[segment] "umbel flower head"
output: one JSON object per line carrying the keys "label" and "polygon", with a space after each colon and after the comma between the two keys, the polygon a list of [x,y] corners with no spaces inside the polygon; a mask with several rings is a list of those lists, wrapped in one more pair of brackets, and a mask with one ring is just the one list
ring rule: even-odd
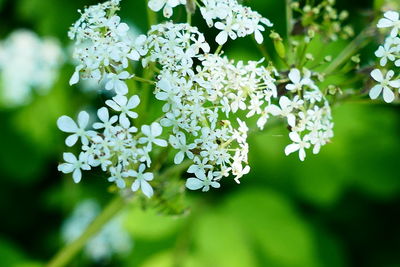
{"label": "umbel flower head", "polygon": [[45,94],[51,89],[58,75],[58,70],[63,62],[63,53],[59,43],[55,39],[49,38],[41,38],[31,31],[19,29],[13,32],[4,40],[0,40],[0,104],[10,107],[20,106],[29,103],[34,93]]}
{"label": "umbel flower head", "polygon": [[389,31],[389,35],[386,38],[384,44],[381,45],[375,53],[376,56],[379,60],[379,68],[374,69],[371,73],[371,76],[377,84],[371,89],[369,95],[371,99],[377,99],[381,94],[385,102],[390,103],[395,100],[395,93],[400,91],[400,13],[393,11],[388,11],[384,13],[384,18],[381,18],[378,22],[377,27]]}
{"label": "umbel flower head", "polygon": [[[74,56],[81,61],[71,79],[71,83],[77,83],[82,78],[105,82],[105,88],[116,95],[105,101],[105,106],[98,109],[97,114],[99,121],[90,124],[89,114],[83,111],[78,116],[78,124],[65,115],[59,118],[58,125],[61,130],[71,134],[66,141],[67,146],[73,146],[79,141],[81,151],[78,157],[66,152],[64,161],[58,168],[65,173],[73,173],[74,182],[80,182],[82,171],[98,167],[107,173],[108,181],[115,183],[118,188],[129,188],[134,192],[140,191],[149,198],[156,193],[152,184],[158,181],[153,169],[153,160],[165,146],[173,149],[173,164],[189,163],[186,185],[187,189],[207,191],[213,188],[220,188],[222,179],[232,177],[238,184],[243,176],[251,171],[248,159],[249,145],[247,141],[249,130],[246,120],[251,117],[256,117],[258,128],[262,130],[271,118],[283,119],[288,124],[290,131],[289,138],[293,142],[284,149],[287,155],[298,151],[301,161],[305,158],[307,149],[311,148],[315,155],[333,136],[333,125],[329,103],[314,80],[319,74],[304,68],[293,68],[286,73],[280,72],[271,64],[262,59],[258,61],[234,61],[223,55],[221,45],[231,39],[253,35],[258,43],[263,42],[262,32],[273,23],[235,0],[205,0],[199,1],[201,15],[210,27],[214,26],[220,30],[215,41],[221,47],[214,53],[210,53],[210,45],[198,28],[186,23],[165,22],[151,26],[147,34],[131,40],[123,37],[128,27],[116,14],[119,2],[114,0],[86,8],[79,19],[70,30],[70,37],[76,41]],[[139,95],[130,96],[128,83],[131,78],[144,83],[153,90],[154,100],[162,103],[161,117],[146,124],[139,123],[140,115],[136,108],[141,105]],[[163,10],[165,17],[172,15],[172,9],[186,1],[150,0],[149,7],[155,11]],[[135,76],[130,67],[131,61],[138,61],[144,69],[154,70],[154,80],[149,80]],[[282,92],[278,93],[278,79],[286,80]]]}

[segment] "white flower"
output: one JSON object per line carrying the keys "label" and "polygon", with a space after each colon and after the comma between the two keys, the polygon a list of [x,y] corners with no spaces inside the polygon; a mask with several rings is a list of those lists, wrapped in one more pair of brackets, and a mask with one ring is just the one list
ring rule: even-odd
{"label": "white flower", "polygon": [[384,13],[384,16],[385,18],[380,19],[377,24],[378,28],[386,28],[390,27],[394,28],[391,30],[391,37],[393,37],[393,38],[397,36],[400,28],[400,24],[399,13],[394,11],[388,11]]}
{"label": "white flower", "polygon": [[109,115],[108,109],[105,107],[103,107],[99,109],[97,113],[98,114],[98,118],[103,122],[97,122],[93,124],[93,128],[96,129],[100,129],[104,128],[105,133],[106,132],[110,132],[112,128],[112,125],[118,120],[118,116],[115,115],[110,118]]}
{"label": "white flower", "polygon": [[288,76],[292,83],[293,84],[287,84],[285,88],[290,91],[300,91],[304,85],[306,85],[310,87],[313,87],[314,86],[312,81],[310,79],[310,74],[309,72],[305,72],[305,75],[303,79],[301,76],[301,74],[299,70],[297,69],[291,69]]}
{"label": "white flower", "polygon": [[190,150],[194,149],[196,146],[195,144],[191,144],[187,145],[186,142],[186,135],[181,132],[179,132],[175,135],[171,135],[169,138],[169,142],[173,148],[181,150],[175,155],[174,160],[174,164],[179,164],[183,161],[185,154],[191,159],[193,158],[193,154]]}
{"label": "white flower", "polygon": [[65,115],[60,117],[57,121],[57,125],[60,130],[67,133],[73,133],[73,134],[67,137],[65,141],[67,146],[71,147],[72,146],[76,143],[80,136],[82,144],[87,145],[88,143],[88,137],[92,135],[93,135],[94,131],[86,131],[85,129],[87,126],[89,122],[89,114],[85,111],[81,111],[78,115],[78,124],[75,123],[70,117],[66,116]]}
{"label": "white flower", "polygon": [[234,23],[230,17],[228,17],[225,23],[225,24],[220,22],[216,22],[214,26],[216,26],[214,27],[222,31],[217,35],[215,39],[218,44],[221,45],[225,44],[227,42],[228,36],[233,40],[234,40],[237,38],[237,34],[235,32],[238,28],[238,24]]}
{"label": "white flower", "polygon": [[380,64],[381,66],[385,66],[387,63],[388,58],[391,61],[395,61],[396,57],[395,58],[395,53],[396,53],[398,49],[395,47],[391,47],[391,44],[389,43],[385,43],[384,46],[380,46],[376,52],[375,51],[375,55],[379,58],[381,58],[380,60]]}
{"label": "white flower", "polygon": [[126,71],[124,71],[118,74],[113,73],[109,73],[107,77],[109,79],[108,80],[105,86],[105,89],[110,90],[114,89],[117,94],[124,95],[128,93],[128,88],[126,84],[123,80],[125,80],[131,77],[129,73]]}
{"label": "white flower", "polygon": [[162,134],[162,128],[160,124],[156,122],[153,122],[150,126],[148,125],[142,125],[141,130],[145,137],[141,137],[139,140],[139,143],[143,144],[147,143],[147,146],[150,151],[152,147],[152,143],[162,147],[166,147],[168,145],[166,141],[162,139],[156,138]]}
{"label": "white flower", "polygon": [[212,169],[213,166],[211,164],[207,164],[208,162],[209,161],[205,158],[202,160],[196,157],[194,160],[195,164],[193,164],[189,167],[187,171],[188,173],[192,173],[196,175],[197,176],[200,174],[198,173],[203,173],[207,170],[205,169]]}
{"label": "white flower", "polygon": [[148,172],[144,173],[143,173],[145,169],[145,165],[141,163],[137,172],[133,170],[128,171],[127,174],[131,177],[136,177],[136,179],[132,185],[131,188],[133,192],[135,192],[140,188],[145,195],[149,198],[153,195],[153,190],[151,186],[148,182],[149,181],[153,180],[153,173]]}
{"label": "white flower", "polygon": [[170,18],[172,16],[173,12],[173,8],[179,5],[180,4],[186,4],[186,0],[150,0],[148,3],[148,7],[152,10],[156,12],[160,11],[164,6],[163,13],[163,14],[166,18]]}
{"label": "white flower", "polygon": [[310,146],[310,144],[308,140],[308,138],[306,135],[302,140],[300,136],[297,132],[291,132],[289,135],[290,138],[293,142],[293,144],[289,144],[285,149],[285,154],[288,155],[296,151],[299,151],[299,157],[301,161],[304,161],[306,155],[305,150],[306,148],[307,150]]}
{"label": "white flower", "polygon": [[122,170],[122,166],[123,165],[119,164],[115,167],[110,167],[109,172],[110,170],[111,175],[108,179],[109,182],[115,182],[118,188],[122,188],[121,189],[126,187],[126,184],[124,178],[128,176],[127,172],[123,172]]}
{"label": "white flower", "polygon": [[72,172],[73,174],[72,176],[75,183],[79,183],[81,179],[82,175],[81,170],[89,170],[91,169],[89,165],[87,163],[87,154],[83,152],[81,152],[78,159],[71,153],[65,153],[64,152],[63,157],[66,162],[67,163],[63,163],[58,166],[58,170],[61,171],[66,174]]}
{"label": "white flower", "polygon": [[376,69],[371,72],[371,76],[378,82],[381,83],[376,85],[370,90],[369,95],[371,99],[375,99],[379,97],[383,90],[383,98],[385,102],[389,103],[393,101],[395,96],[391,88],[391,87],[396,88],[400,88],[400,79],[394,80],[390,80],[392,79],[394,75],[394,71],[390,70],[387,72],[385,77],[384,79],[382,72],[378,69]]}
{"label": "white flower", "polygon": [[239,179],[244,175],[249,173],[250,171],[250,166],[246,165],[243,169],[241,162],[237,161],[232,166],[232,174],[236,176],[235,178],[234,178],[237,183],[240,184],[240,180]]}
{"label": "white flower", "polygon": [[105,103],[114,110],[120,112],[121,112],[121,114],[119,118],[121,124],[125,123],[124,120],[126,121],[127,120],[126,115],[129,117],[134,119],[138,117],[138,113],[131,111],[131,110],[135,108],[139,105],[140,101],[139,97],[136,95],[132,96],[129,100],[125,96],[121,95],[117,95],[111,99],[114,99],[112,100],[107,100]]}
{"label": "white flower", "polygon": [[201,172],[195,173],[196,177],[187,179],[186,183],[186,187],[191,190],[197,190],[202,188],[203,193],[204,192],[209,191],[210,187],[210,186],[214,188],[218,188],[221,186],[220,185],[217,181],[213,181],[214,177],[212,171],[208,171],[207,177],[204,172]]}

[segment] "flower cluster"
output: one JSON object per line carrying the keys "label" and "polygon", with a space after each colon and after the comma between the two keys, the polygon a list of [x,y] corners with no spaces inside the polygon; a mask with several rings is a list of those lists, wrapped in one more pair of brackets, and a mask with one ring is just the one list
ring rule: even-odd
{"label": "flower cluster", "polygon": [[393,11],[388,11],[384,13],[384,18],[380,19],[377,25],[378,28],[390,29],[390,34],[386,38],[384,44],[379,47],[375,54],[378,59],[379,57],[379,64],[383,70],[376,68],[371,73],[372,78],[378,83],[369,92],[371,99],[377,99],[382,94],[385,102],[389,103],[394,101],[396,90],[400,91],[400,72],[399,74],[400,66],[400,13]]}
{"label": "flower cluster", "polygon": [[[107,260],[114,254],[126,254],[132,249],[132,241],[129,237],[128,233],[123,228],[121,215],[115,218],[114,218],[104,226],[100,232],[89,240],[84,249],[85,254],[90,258],[95,261]],[[66,243],[70,243],[80,237],[81,235],[100,212],[100,208],[97,202],[89,199],[81,202],[76,206],[72,214],[64,223],[61,230],[62,237]]]}
{"label": "flower cluster", "polygon": [[[215,54],[209,54],[209,45],[205,42],[204,37],[196,28],[186,24],[175,24],[168,22],[153,27],[149,33],[147,47],[149,55],[144,57],[144,63],[149,61],[158,63],[162,69],[159,74],[155,92],[156,99],[167,102],[162,106],[166,116],[159,122],[166,127],[172,127],[172,133],[169,138],[170,145],[179,150],[174,159],[175,164],[179,164],[186,157],[192,160],[193,164],[189,167],[188,172],[196,176],[187,180],[187,188],[192,189],[199,189],[208,190],[209,186],[219,187],[218,181],[232,173],[236,181],[249,171],[247,159],[248,145],[246,141],[248,129],[244,121],[237,119],[237,129],[231,124],[230,115],[236,113],[240,110],[247,110],[248,115],[261,114],[261,105],[270,103],[270,98],[278,96],[271,72],[264,67],[258,66],[259,62],[237,63]],[[196,60],[199,64],[193,67]]]}
{"label": "flower cluster", "polygon": [[[257,43],[261,44],[263,41],[263,37],[262,32],[266,30],[264,26],[270,27],[274,26],[269,20],[263,17],[257,12],[238,3],[237,0],[201,0],[198,4],[200,7],[201,14],[208,26],[217,28],[220,32],[216,37],[216,41],[220,46],[227,42],[229,36],[233,41],[238,37],[243,37],[249,35],[254,34]],[[186,0],[150,0],[148,4],[149,8],[156,12],[160,10],[164,7],[163,12],[165,17],[169,18],[172,14],[172,8],[177,6],[180,4],[186,4]]]}
{"label": "flower cluster", "polygon": [[164,17],[169,18],[173,15],[173,8],[179,5],[183,5],[186,4],[186,0],[149,0],[148,5],[149,8],[154,11],[157,12],[163,9],[163,13]]}
{"label": "flower cluster", "polygon": [[134,40],[128,33],[129,26],[121,21],[120,17],[115,14],[119,7],[120,0],[112,0],[86,8],[82,13],[80,18],[71,28],[69,32],[69,37],[75,41],[75,48],[72,56],[80,63],[76,67],[75,71],[70,80],[71,85],[78,83],[79,79],[92,79],[97,82],[104,81],[106,90],[113,90],[118,94],[128,94],[128,88],[125,81],[134,75],[128,72],[130,61],[138,61],[143,51],[134,48],[143,41],[141,35]]}
{"label": "flower cluster", "polygon": [[[77,124],[69,116],[62,116],[58,119],[57,124],[60,130],[72,134],[66,138],[66,145],[70,147],[75,145],[79,138],[81,142],[81,151],[78,157],[71,153],[64,153],[64,159],[66,162],[59,165],[59,170],[65,173],[73,173],[73,179],[77,184],[81,179],[82,175],[81,170],[89,170],[93,167],[100,167],[104,172],[108,172],[109,176],[108,180],[115,183],[121,189],[126,187],[128,182],[131,186],[132,191],[136,191],[140,188],[147,197],[153,196],[153,190],[151,186],[148,182],[153,179],[153,174],[148,172],[144,172],[146,168],[150,168],[151,162],[150,153],[155,145],[162,147],[167,146],[167,141],[158,138],[162,132],[162,128],[159,123],[154,122],[150,125],[142,125],[141,130],[139,133],[137,128],[132,125],[129,118],[137,118],[138,114],[131,110],[139,105],[140,100],[138,96],[133,96],[129,99],[121,95],[117,95],[111,100],[107,100],[106,103],[109,108],[104,107],[100,108],[97,113],[100,122],[95,122],[92,126],[93,130],[88,130],[89,120],[89,115],[86,111],[79,112]],[[109,109],[114,112],[118,112],[119,115],[110,116]]]}
{"label": "flower cluster", "polygon": [[63,62],[63,54],[60,46],[55,40],[48,38],[40,39],[35,33],[25,30],[17,30],[11,34],[8,38],[0,43],[0,61],[1,79],[2,83],[0,92],[2,104],[9,106],[16,106],[26,104],[31,99],[33,89],[40,94],[46,93],[53,85],[57,77],[58,70]]}
{"label": "flower cluster", "polygon": [[286,117],[291,131],[289,137],[293,143],[289,145],[285,148],[286,155],[290,154],[296,151],[299,151],[299,158],[303,161],[306,155],[305,150],[313,146],[313,154],[319,153],[321,146],[325,145],[333,136],[333,125],[330,105],[318,87],[312,79],[312,73],[305,68],[302,75],[299,69],[292,69],[289,74],[290,83],[286,85],[285,89],[290,91],[290,97],[285,96],[281,96],[279,100],[279,107],[275,107],[276,112],[281,116]]}
{"label": "flower cluster", "polygon": [[[72,153],[64,153],[65,162],[58,167],[65,173],[72,173],[76,183],[81,180],[81,171],[99,166],[110,174],[109,179],[122,189],[129,183],[133,191],[140,189],[149,197],[154,194],[150,182],[154,174],[144,171],[151,166],[151,152],[155,146],[175,148],[173,158],[174,164],[181,164],[186,158],[190,162],[186,184],[189,189],[207,191],[212,187],[219,188],[221,179],[232,176],[238,184],[241,177],[249,172],[248,155],[249,147],[247,140],[249,130],[243,118],[257,117],[257,126],[262,130],[271,117],[286,118],[291,131],[289,137],[294,142],[285,148],[286,155],[298,150],[301,161],[305,159],[305,149],[313,147],[313,152],[318,153],[322,145],[326,144],[333,135],[330,108],[326,99],[312,79],[314,74],[306,69],[293,69],[289,72],[279,72],[270,64],[264,67],[264,60],[244,62],[231,60],[220,52],[220,48],[214,53],[210,53],[210,47],[201,31],[187,23],[166,22],[152,26],[148,33],[130,41],[122,40],[119,28],[126,29],[113,12],[118,9],[118,1],[111,1],[87,8],[71,32],[78,43],[85,42],[87,46],[83,51],[92,51],[96,56],[85,55],[71,80],[77,83],[80,72],[92,74],[86,77],[102,79],[107,78],[106,89],[114,89],[117,95],[105,104],[120,115],[111,116],[106,106],[98,110],[99,122],[93,124],[94,131],[88,128],[89,115],[85,112],[79,113],[77,125],[70,117],[62,116],[57,123],[61,130],[73,134],[66,139],[66,145],[71,146],[81,139],[81,153],[77,159]],[[248,8],[240,5],[234,0],[202,0],[201,12],[208,24],[222,30],[217,37],[217,42],[223,45],[229,36],[233,39],[254,33],[257,42],[262,42],[261,32],[265,28],[259,24],[273,26],[270,22]],[[140,102],[138,96],[126,97],[128,90],[124,80],[134,75],[125,71],[128,64],[121,55],[121,46],[129,55],[135,54],[134,60],[139,61],[143,68],[148,68],[155,71],[155,82],[138,77],[134,78],[154,86],[154,97],[162,103],[162,116],[150,125],[142,125],[140,133],[134,125],[138,116],[133,110]],[[168,16],[172,13],[172,8],[185,1],[161,0],[150,0],[148,6],[154,10],[164,9]],[[278,97],[277,83],[285,87]],[[113,27],[109,26],[109,20],[118,21]],[[96,55],[100,50],[107,51],[106,55]],[[107,54],[111,57],[109,61],[105,61]],[[112,57],[114,52],[121,57]]]}
{"label": "flower cluster", "polygon": [[264,26],[270,27],[274,26],[268,19],[263,17],[257,12],[252,10],[248,7],[246,7],[238,3],[237,0],[202,0],[201,13],[206,22],[209,27],[214,27],[220,30],[220,32],[216,37],[216,41],[220,46],[227,42],[229,36],[233,41],[238,37],[242,37],[253,34],[257,43],[261,44],[263,41],[263,37],[262,32],[266,30]]}
{"label": "flower cluster", "polygon": [[300,1],[295,1],[292,3],[292,7],[295,12],[301,15],[296,23],[295,29],[293,29],[293,34],[300,34],[307,33],[307,39],[312,38],[317,33],[321,34],[325,38],[329,40],[347,39],[355,34],[353,28],[347,25],[343,26],[344,21],[348,18],[349,14],[348,12],[344,10],[339,13],[334,7],[336,0],[324,0],[316,2],[319,4],[311,5],[308,0],[305,5],[300,5]]}

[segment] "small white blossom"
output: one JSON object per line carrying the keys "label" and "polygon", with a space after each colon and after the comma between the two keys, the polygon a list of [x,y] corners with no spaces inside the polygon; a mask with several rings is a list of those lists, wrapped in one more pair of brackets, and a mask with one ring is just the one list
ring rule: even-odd
{"label": "small white blossom", "polygon": [[394,75],[394,71],[390,70],[386,73],[385,78],[382,73],[379,69],[376,69],[371,72],[371,76],[380,84],[375,85],[370,91],[369,95],[371,99],[375,99],[379,97],[379,96],[383,91],[383,98],[385,102],[389,103],[393,101],[395,96],[393,90],[392,92],[392,88],[396,89],[400,88],[400,79],[394,80],[390,80],[392,79]]}
{"label": "small white blossom", "polygon": [[310,143],[308,141],[308,137],[306,136],[302,139],[298,133],[296,132],[291,132],[289,135],[290,138],[293,142],[294,143],[287,146],[286,146],[285,150],[285,154],[288,155],[294,152],[299,151],[299,157],[301,161],[304,161],[306,154],[305,149],[309,148],[310,147]]}
{"label": "small white blossom", "polygon": [[380,19],[377,26],[379,27],[377,28],[392,28],[391,33],[391,37],[395,37],[398,35],[400,27],[400,17],[399,12],[393,11],[388,11],[384,13],[384,18]]}
{"label": "small white blossom", "polygon": [[144,194],[149,198],[152,197],[153,193],[154,193],[152,188],[150,184],[147,182],[153,180],[153,173],[148,173],[150,172],[143,173],[145,169],[145,165],[144,164],[140,164],[138,171],[130,170],[127,174],[131,177],[136,177],[136,179],[132,185],[131,188],[133,192],[135,192],[140,189],[141,189]]}
{"label": "small white blossom", "polygon": [[147,146],[151,151],[152,145],[152,143],[162,147],[166,147],[168,145],[166,141],[157,137],[161,135],[162,133],[162,128],[160,124],[156,122],[153,122],[150,126],[148,125],[143,125],[141,128],[142,133],[146,136],[139,139],[139,143],[143,144],[147,144]]}
{"label": "small white blossom", "polygon": [[210,187],[210,186],[214,188],[219,188],[220,184],[216,181],[214,181],[214,177],[212,172],[210,170],[207,175],[203,172],[200,172],[196,173],[196,177],[187,179],[186,183],[186,187],[191,190],[195,190],[202,189],[203,192],[209,191]]}
{"label": "small white blossom", "polygon": [[93,134],[93,131],[87,131],[84,129],[88,126],[89,120],[89,114],[85,111],[81,111],[78,115],[78,124],[75,123],[70,117],[66,116],[65,115],[60,117],[57,121],[57,125],[60,130],[67,133],[73,133],[73,134],[67,137],[65,142],[67,146],[72,146],[77,142],[78,138],[82,138],[81,139],[82,144],[87,145],[88,143],[88,137]]}
{"label": "small white blossom", "polygon": [[79,183],[81,179],[82,175],[81,170],[91,170],[90,166],[86,163],[87,158],[87,154],[82,152],[81,152],[79,156],[79,159],[75,158],[77,157],[71,153],[65,153],[64,152],[63,157],[66,162],[67,163],[63,163],[58,166],[58,170],[61,171],[66,174],[69,173],[73,173],[72,177],[75,183]]}

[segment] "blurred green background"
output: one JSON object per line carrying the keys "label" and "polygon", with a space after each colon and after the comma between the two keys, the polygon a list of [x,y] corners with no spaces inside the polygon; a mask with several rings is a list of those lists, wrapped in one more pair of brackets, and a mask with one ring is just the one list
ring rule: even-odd
{"label": "blurred green background", "polygon": [[[133,243],[130,254],[95,262],[80,254],[69,266],[140,266],[147,267],[180,266],[240,267],[257,266],[287,267],[340,266],[400,266],[400,181],[398,157],[400,150],[400,111],[398,106],[348,103],[334,107],[335,136],[331,143],[324,147],[319,155],[309,155],[305,162],[300,162],[296,155],[285,157],[283,150],[288,141],[286,128],[278,127],[249,139],[251,173],[242,179],[241,185],[225,181],[222,188],[208,193],[186,192],[188,212],[180,216],[161,215],[154,209],[141,210],[138,205],[133,204],[126,209],[123,223]],[[64,176],[56,170],[65,148],[63,141],[65,136],[56,129],[56,119],[64,113],[74,117],[83,108],[94,111],[104,99],[103,95],[93,92],[84,92],[77,87],[69,87],[68,82],[74,66],[69,62],[63,67],[55,84],[48,94],[34,97],[30,103],[22,107],[0,109],[0,266],[40,266],[53,256],[63,244],[60,233],[62,224],[81,200],[89,198],[95,199],[103,206],[113,197],[107,190],[108,184],[101,174],[87,174],[79,185],[74,185],[70,176]],[[29,29],[41,36],[53,36],[60,40],[68,56],[69,42],[66,35],[68,28],[78,17],[77,9],[98,2],[79,0],[0,0],[0,39],[4,39],[15,29]],[[245,3],[274,22],[276,31],[284,33],[284,1],[270,0],[252,0]],[[146,32],[147,26],[144,0],[123,0],[120,16],[133,24],[142,32]],[[350,11],[350,20],[355,23],[356,34],[365,26],[365,17],[373,8],[373,1],[342,1],[338,3],[339,9],[344,8]],[[230,43],[225,50],[231,57],[239,59],[256,59],[260,56],[249,38]],[[363,57],[364,63],[374,63],[373,52],[377,44],[372,44]],[[197,15],[193,20],[203,31],[212,35]],[[336,50],[346,45],[343,41]],[[183,13],[177,9],[176,17]]]}

